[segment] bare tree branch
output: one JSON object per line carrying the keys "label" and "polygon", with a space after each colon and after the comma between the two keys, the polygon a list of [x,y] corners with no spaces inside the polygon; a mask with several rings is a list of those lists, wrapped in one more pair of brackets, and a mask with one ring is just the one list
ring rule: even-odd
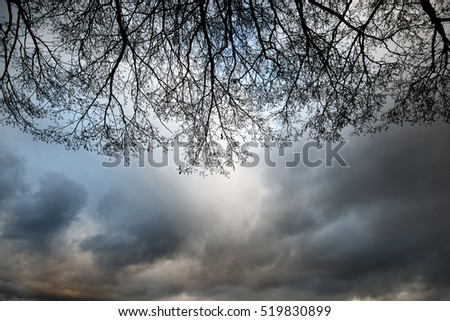
{"label": "bare tree branch", "polygon": [[[376,133],[394,123],[430,124],[439,120],[450,122],[448,10],[444,0],[424,0],[389,4],[383,0],[353,1],[304,0],[288,1],[231,0],[155,1],[86,0],[76,3],[8,0],[1,21],[0,35],[1,85],[0,108],[2,124],[12,124],[44,141],[60,143],[71,149],[83,148],[94,151],[133,154],[140,145],[161,144],[176,137],[188,142],[193,156],[182,171],[190,172],[199,163],[206,170],[225,172],[230,156],[237,162],[246,158],[239,145],[248,140],[292,140],[306,134],[318,140],[341,140],[343,128],[352,128],[354,134]],[[219,154],[214,147],[217,141],[226,141],[230,149],[227,155]]]}

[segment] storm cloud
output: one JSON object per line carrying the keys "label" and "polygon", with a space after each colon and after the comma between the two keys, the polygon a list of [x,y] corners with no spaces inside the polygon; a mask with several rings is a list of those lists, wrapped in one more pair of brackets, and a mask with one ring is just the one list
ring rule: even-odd
{"label": "storm cloud", "polygon": [[4,205],[3,204],[15,196],[15,194],[23,190],[24,186],[23,178],[24,172],[25,162],[24,158],[20,158],[9,150],[7,146],[0,142],[0,149],[3,151],[0,155],[0,204]]}
{"label": "storm cloud", "polygon": [[[74,176],[58,173],[34,173],[37,178],[31,182],[26,159],[18,153],[6,152],[0,156],[1,236],[0,254],[11,259],[0,264],[0,298],[145,300],[154,299],[334,300],[367,299],[407,300],[450,299],[450,199],[450,149],[450,131],[448,126],[437,124],[433,127],[396,127],[372,137],[351,137],[340,153],[349,166],[277,168],[264,167],[239,169],[229,179],[214,176],[206,178],[178,175],[175,169],[129,168],[106,169],[100,167],[101,159],[88,167],[84,157],[74,154],[71,166],[83,163],[86,171],[105,179],[95,181],[88,174]],[[61,150],[54,155],[66,155]]]}
{"label": "storm cloud", "polygon": [[27,186],[23,176],[25,175],[24,160],[4,148],[0,161],[2,172],[0,183],[0,187],[2,199],[1,208],[4,217],[2,238],[26,242],[32,248],[39,249],[47,248],[52,240],[75,220],[86,200],[87,194],[84,188],[78,184],[57,173],[46,173],[40,178],[35,187]]}
{"label": "storm cloud", "polygon": [[[433,128],[396,128],[388,135],[381,135],[372,139],[358,138],[346,147],[346,159],[351,165],[347,168],[325,168],[319,171],[300,171],[295,173],[286,169],[266,177],[275,192],[267,203],[269,221],[273,220],[275,230],[280,240],[286,240],[289,249],[294,249],[296,253],[290,262],[306,275],[298,278],[298,286],[309,289],[319,295],[345,297],[349,295],[360,297],[390,297],[389,291],[397,291],[398,285],[419,284],[427,289],[426,293],[416,294],[435,299],[449,298],[450,277],[444,272],[450,269],[450,198],[450,174],[448,167],[450,160],[450,136],[447,126]],[[401,290],[397,295],[406,295]]]}
{"label": "storm cloud", "polygon": [[170,209],[160,207],[158,203],[149,197],[137,199],[117,190],[108,192],[98,203],[96,217],[103,231],[85,240],[81,245],[82,250],[92,252],[99,265],[106,268],[115,268],[154,261],[159,258],[175,252],[180,244],[182,232],[175,220],[171,219]]}

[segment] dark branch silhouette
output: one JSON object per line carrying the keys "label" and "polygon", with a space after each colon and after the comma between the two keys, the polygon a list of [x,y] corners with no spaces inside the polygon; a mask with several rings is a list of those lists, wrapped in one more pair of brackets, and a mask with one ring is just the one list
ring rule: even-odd
{"label": "dark branch silhouette", "polygon": [[[147,0],[137,1],[33,1],[7,0],[1,23],[1,87],[0,108],[3,124],[12,124],[44,141],[60,143],[71,149],[83,148],[106,153],[127,153],[152,143],[161,144],[172,138],[189,142],[190,162],[181,170],[190,171],[196,163],[223,172],[231,154],[236,163],[246,158],[239,146],[243,141],[294,140],[306,134],[315,139],[338,141],[344,128],[351,128],[354,134],[376,133],[392,124],[408,122],[428,125],[438,120],[450,121],[449,59],[450,43],[449,31],[450,16],[448,0],[394,1],[285,1],[230,0],[168,1]],[[228,155],[217,153],[215,141],[225,141],[229,147]]]}

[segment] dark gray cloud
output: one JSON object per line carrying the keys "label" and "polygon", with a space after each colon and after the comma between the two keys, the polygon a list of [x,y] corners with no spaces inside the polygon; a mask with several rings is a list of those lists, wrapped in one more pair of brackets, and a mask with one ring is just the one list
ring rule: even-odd
{"label": "dark gray cloud", "polygon": [[24,158],[20,158],[9,150],[7,146],[6,146],[0,142],[0,149],[3,151],[0,154],[0,204],[4,203],[24,189],[24,177],[25,162]]}
{"label": "dark gray cloud", "polygon": [[22,299],[29,296],[29,295],[28,291],[19,285],[18,284],[6,281],[0,280],[0,300],[7,300]]}
{"label": "dark gray cloud", "polygon": [[173,216],[173,208],[166,206],[164,200],[159,201],[155,200],[149,195],[142,197],[134,197],[129,193],[115,190],[108,193],[98,202],[96,218],[101,226],[102,231],[84,241],[81,245],[81,250],[92,252],[99,265],[104,268],[116,268],[131,265],[152,262],[176,251],[182,241],[182,232],[177,221]]}
{"label": "dark gray cloud", "polygon": [[85,188],[61,174],[55,173],[49,173],[42,175],[36,187],[27,184],[24,179],[25,168],[24,161],[9,150],[5,149],[0,160],[1,169],[0,182],[0,189],[2,197],[1,210],[3,217],[2,238],[24,242],[28,246],[34,249],[46,249],[58,235],[74,221],[85,203],[87,196]]}
{"label": "dark gray cloud", "polygon": [[43,247],[47,246],[55,236],[70,225],[79,213],[86,200],[86,191],[78,184],[70,180],[59,174],[45,174],[40,180],[38,190],[33,193],[21,195],[15,200],[15,204],[7,210],[8,214],[5,222],[3,236],[6,238],[22,240],[28,242],[34,247]]}
{"label": "dark gray cloud", "polygon": [[381,297],[394,290],[398,284],[420,282],[424,287],[434,289],[426,293],[427,298],[437,299],[450,298],[450,277],[445,271],[450,270],[450,198],[450,174],[448,167],[450,160],[450,132],[447,126],[437,126],[433,128],[393,128],[389,134],[382,134],[372,139],[363,138],[355,139],[346,147],[345,156],[350,168],[327,168],[315,171],[305,169],[294,172],[288,169],[267,175],[267,181],[276,192],[272,194],[266,205],[268,219],[272,220],[279,239],[290,239],[288,249],[297,253],[289,260],[292,267],[302,272],[290,279],[292,283],[319,296],[346,298],[353,296],[366,297]]}

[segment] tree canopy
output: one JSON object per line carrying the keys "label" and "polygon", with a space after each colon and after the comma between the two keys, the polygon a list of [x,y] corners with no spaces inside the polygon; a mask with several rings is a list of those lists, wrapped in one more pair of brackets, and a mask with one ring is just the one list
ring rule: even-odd
{"label": "tree canopy", "polygon": [[[188,142],[194,155],[192,160],[206,166],[212,159],[221,171],[231,154],[237,162],[246,157],[239,145],[244,141],[295,140],[305,134],[317,140],[340,141],[343,128],[350,128],[354,134],[374,133],[396,123],[430,124],[438,120],[450,121],[449,58],[450,46],[449,29],[450,15],[448,1],[440,0],[398,1],[378,0],[356,1],[208,0],[188,1],[140,0],[34,1],[7,0],[2,9],[0,41],[1,87],[0,107],[2,123],[14,125],[44,141],[60,143],[71,149],[83,148],[104,153],[121,153],[154,143],[159,144],[174,138]],[[228,156],[217,152],[214,144],[219,141],[227,142],[229,149]],[[208,157],[202,160],[201,156],[206,150]],[[192,170],[189,162],[183,170]]]}

